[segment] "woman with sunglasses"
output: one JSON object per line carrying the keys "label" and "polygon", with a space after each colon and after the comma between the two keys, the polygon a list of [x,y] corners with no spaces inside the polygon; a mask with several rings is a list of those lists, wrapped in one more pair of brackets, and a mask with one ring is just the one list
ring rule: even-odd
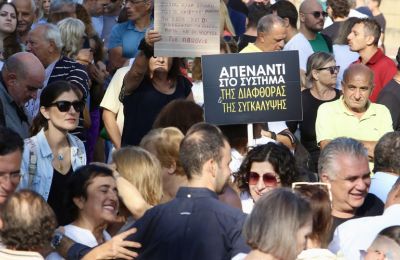
{"label": "woman with sunglasses", "polygon": [[247,155],[243,161],[237,173],[234,172],[235,182],[240,190],[240,196],[242,204],[242,210],[246,213],[250,213],[255,203],[265,194],[270,191],[279,187],[291,187],[291,184],[297,179],[297,170],[295,164],[295,160],[293,155],[287,147],[281,144],[271,143],[267,143],[267,144],[254,147]]}
{"label": "woman with sunglasses", "polygon": [[65,184],[77,168],[86,164],[86,155],[84,145],[78,138],[68,133],[77,127],[79,119],[79,115],[83,110],[85,103],[78,97],[81,96],[79,89],[70,83],[65,81],[55,81],[44,88],[40,97],[40,112],[34,120],[31,131],[33,136],[25,140],[23,158],[21,167],[22,179],[19,187],[33,190],[39,193],[49,204],[53,209],[57,217],[58,222],[61,226],[70,222],[69,213],[62,205],[66,188]]}
{"label": "woman with sunglasses", "polygon": [[309,57],[307,63],[306,79],[308,87],[302,91],[303,121],[297,122],[287,122],[287,124],[292,133],[296,132],[298,127],[300,130],[301,143],[310,154],[311,160],[309,165],[309,169],[314,172],[317,172],[317,167],[320,149],[316,141],[315,123],[319,106],[324,103],[336,100],[340,97],[341,93],[336,87],[336,83],[337,77],[340,67],[336,65],[334,57],[330,54],[325,52],[316,52]]}

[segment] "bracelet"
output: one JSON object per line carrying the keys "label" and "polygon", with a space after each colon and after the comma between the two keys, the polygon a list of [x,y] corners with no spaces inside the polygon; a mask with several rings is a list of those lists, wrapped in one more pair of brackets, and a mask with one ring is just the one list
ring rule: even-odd
{"label": "bracelet", "polygon": [[145,40],[145,38],[143,38],[140,43],[138,47],[138,50],[141,50],[146,57],[149,58],[153,57],[154,55],[154,49],[153,47],[148,45]]}
{"label": "bracelet", "polygon": [[271,135],[271,139],[276,140],[277,140],[277,136],[275,132],[271,131],[269,131]]}

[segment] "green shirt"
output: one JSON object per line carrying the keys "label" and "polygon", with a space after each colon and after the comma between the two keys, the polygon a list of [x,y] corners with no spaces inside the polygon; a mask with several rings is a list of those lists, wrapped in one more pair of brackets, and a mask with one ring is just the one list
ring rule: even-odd
{"label": "green shirt", "polygon": [[330,52],[327,43],[323,37],[320,33],[317,33],[316,38],[313,40],[309,40],[309,42],[311,45],[314,52],[325,52],[329,53]]}

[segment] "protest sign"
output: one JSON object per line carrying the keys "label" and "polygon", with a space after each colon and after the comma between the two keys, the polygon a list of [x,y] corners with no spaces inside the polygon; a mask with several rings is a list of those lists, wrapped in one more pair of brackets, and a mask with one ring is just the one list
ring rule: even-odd
{"label": "protest sign", "polygon": [[219,53],[220,28],[219,11],[220,1],[214,0],[158,0],[154,2],[154,21],[155,29],[160,32],[162,37],[161,41],[155,43],[155,56],[182,57],[199,57],[205,54],[215,54]]}
{"label": "protest sign", "polygon": [[261,122],[302,120],[302,111],[298,51],[278,51],[276,52],[263,52],[236,54],[214,55],[207,55],[202,57],[203,86],[204,95],[205,117],[206,122],[219,125],[232,124],[243,124]]}

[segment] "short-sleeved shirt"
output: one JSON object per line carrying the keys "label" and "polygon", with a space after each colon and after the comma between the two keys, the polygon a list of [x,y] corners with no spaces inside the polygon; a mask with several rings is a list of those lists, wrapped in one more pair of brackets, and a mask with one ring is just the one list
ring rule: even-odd
{"label": "short-sleeved shirt", "polygon": [[369,107],[361,118],[356,117],[353,113],[346,108],[343,98],[320,105],[317,115],[316,124],[316,131],[317,143],[318,143],[324,140],[332,140],[338,137],[348,137],[365,141],[378,141],[385,133],[393,131],[391,115],[388,109],[382,105],[373,103],[369,103]]}
{"label": "short-sleeved shirt", "polygon": [[109,38],[108,48],[109,50],[118,47],[122,47],[122,56],[126,58],[133,58],[136,56],[138,47],[141,40],[144,36],[147,28],[143,30],[138,30],[135,26],[133,22],[130,20],[123,23],[115,24],[111,30],[111,34]]}
{"label": "short-sleeved shirt", "polygon": [[284,50],[297,50],[299,53],[299,61],[300,69],[306,71],[307,60],[309,56],[313,54],[314,52],[312,47],[310,43],[305,36],[301,33],[298,33],[290,39],[286,44],[283,49]]}
{"label": "short-sleeved shirt", "polygon": [[[376,53],[371,57],[365,65],[369,67],[374,73],[374,88],[370,96],[370,100],[375,103],[377,99],[380,92],[383,88],[394,76],[397,72],[396,64],[379,49],[377,49]],[[362,63],[361,57],[354,63]]]}
{"label": "short-sleeved shirt", "polygon": [[320,33],[317,33],[316,36],[317,37],[313,40],[309,40],[309,42],[311,45],[314,52],[325,52],[329,53],[330,51],[328,45],[328,44],[324,38]]}

